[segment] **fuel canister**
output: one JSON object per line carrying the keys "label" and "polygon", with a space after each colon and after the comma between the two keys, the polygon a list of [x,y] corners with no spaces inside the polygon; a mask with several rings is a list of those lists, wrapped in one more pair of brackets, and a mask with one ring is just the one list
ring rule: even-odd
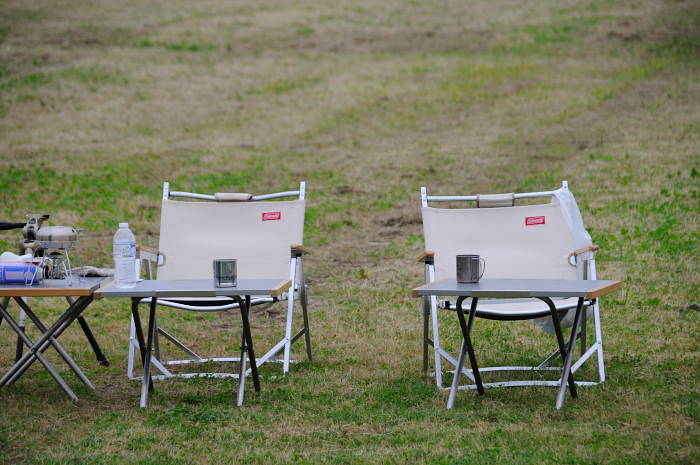
{"label": "fuel canister", "polygon": [[11,284],[27,284],[27,285],[40,283],[44,277],[43,268],[32,263],[22,262],[0,262],[0,283]]}

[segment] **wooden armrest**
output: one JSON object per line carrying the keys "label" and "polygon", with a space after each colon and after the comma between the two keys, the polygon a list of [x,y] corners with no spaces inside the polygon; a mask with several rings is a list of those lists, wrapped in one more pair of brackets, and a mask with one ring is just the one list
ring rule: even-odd
{"label": "wooden armrest", "polygon": [[[275,298],[279,297],[282,293],[290,289],[291,285],[291,279],[287,279],[287,280],[281,282],[271,290],[271,297]],[[294,298],[290,296],[290,299]]]}
{"label": "wooden armrest", "polygon": [[591,245],[577,250],[573,252],[573,256],[577,256],[587,252],[595,252],[599,250],[599,246],[595,245]]}
{"label": "wooden armrest", "polygon": [[290,246],[291,250],[294,251],[304,254],[312,253],[311,252],[311,250],[301,245],[294,244]]}
{"label": "wooden armrest", "polygon": [[165,255],[157,249],[151,247],[140,245],[136,245],[136,250],[140,251],[139,252],[140,259],[148,260],[155,263],[159,266],[165,264]]}
{"label": "wooden armrest", "polygon": [[136,250],[154,254],[159,254],[159,252],[157,249],[150,247],[142,245],[136,245]]}
{"label": "wooden armrest", "polygon": [[429,259],[433,259],[435,254],[433,251],[426,251],[418,257],[417,261],[422,262],[424,262],[428,260]]}

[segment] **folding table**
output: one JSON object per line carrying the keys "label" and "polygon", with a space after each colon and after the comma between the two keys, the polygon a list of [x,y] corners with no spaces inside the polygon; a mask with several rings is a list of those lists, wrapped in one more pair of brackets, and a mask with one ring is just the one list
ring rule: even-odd
{"label": "folding table", "polygon": [[[229,297],[239,305],[243,328],[243,338],[241,349],[237,405],[243,405],[244,383],[246,375],[245,358],[247,353],[250,363],[250,370],[253,378],[255,390],[260,392],[260,385],[249,322],[249,315],[251,296],[266,295],[276,298],[291,287],[291,279],[238,279],[236,287],[215,287],[212,279],[204,280],[146,280],[137,282],[134,288],[118,288],[113,285],[100,290],[95,294],[95,298],[116,297],[130,297],[132,301],[132,314],[135,324],[144,368],[140,404],[143,409],[147,406],[148,392],[153,390],[150,371],[153,345],[156,331],[157,298],[194,297]],[[138,309],[140,301],[151,297],[147,340],[144,345],[143,331]]]}
{"label": "folding table", "polygon": [[[93,385],[58,342],[57,339],[81,314],[94,299],[94,292],[112,279],[101,277],[88,277],[88,278],[69,280],[45,280],[41,283],[32,285],[16,284],[0,284],[0,297],[7,298],[12,297],[43,334],[36,342],[32,342],[22,329],[10,315],[5,307],[7,299],[2,299],[0,306],[0,321],[5,320],[29,349],[0,380],[0,388],[16,380],[38,359],[56,382],[73,401],[78,398],[42,353],[50,346],[54,348],[84,384],[94,390]],[[66,297],[70,305],[48,330],[29,305],[21,297]]]}
{"label": "folding table", "polygon": [[[470,335],[472,324],[475,317],[479,297],[502,298],[537,298],[546,303],[550,308],[560,350],[564,363],[558,396],[555,408],[561,409],[568,384],[572,397],[577,398],[576,386],[571,371],[572,358],[585,300],[590,300],[620,289],[621,285],[620,281],[594,280],[509,279],[483,279],[476,283],[458,283],[455,278],[448,278],[424,285],[412,290],[412,297],[433,296],[457,296],[456,311],[463,337],[463,341],[447,405],[448,410],[453,407],[464,366],[465,353],[468,354],[478,392],[483,395],[484,391]],[[556,297],[579,298],[568,347],[564,343],[558,312],[551,299]],[[467,297],[472,297],[468,320],[465,320],[462,304]]]}

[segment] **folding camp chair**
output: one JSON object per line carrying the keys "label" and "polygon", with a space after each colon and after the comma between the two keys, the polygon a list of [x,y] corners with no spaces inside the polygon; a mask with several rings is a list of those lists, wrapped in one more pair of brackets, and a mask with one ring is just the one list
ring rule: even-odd
{"label": "folding camp chair", "polygon": [[[484,278],[516,279],[521,278],[548,279],[597,279],[594,253],[599,247],[592,245],[589,235],[585,229],[575,200],[565,180],[561,189],[544,192],[465,196],[428,196],[425,186],[421,189],[422,211],[426,251],[419,259],[424,263],[426,283],[456,276],[456,254],[479,254],[485,261]],[[551,335],[555,330],[550,317],[552,309],[539,299],[499,299],[488,301],[479,299],[475,317],[494,320],[533,320]],[[456,367],[459,361],[441,346],[437,308],[455,310],[455,303],[432,296],[424,296],[422,301],[424,334],[423,351],[423,372],[428,373],[429,347],[433,347],[436,385],[441,389],[449,389],[443,383],[442,360]],[[601,326],[598,302],[594,299],[586,302],[578,339],[581,351],[571,370],[572,374],[594,354],[598,356],[598,381],[575,381],[579,385],[599,384],[605,380]],[[558,349],[537,366],[514,366],[478,367],[481,373],[503,371],[562,371],[552,364],[561,355]],[[553,299],[564,328],[572,325],[578,299],[568,299]],[[485,387],[539,385],[559,386],[559,380],[547,380],[539,378],[484,383]],[[594,342],[587,348],[586,321],[593,317],[595,330]],[[450,206],[467,203],[472,208],[435,208],[428,204],[448,201]],[[530,204],[516,206],[515,201],[520,199],[541,199],[521,202]],[[474,382],[472,372],[465,367],[464,372]],[[459,389],[474,389],[476,384],[467,384]],[[552,201],[541,204],[543,198]]]}
{"label": "folding camp chair", "polygon": [[[154,266],[157,271],[155,279],[169,280],[186,279],[213,279],[213,259],[236,258],[238,279],[290,278],[292,283],[290,291],[277,298],[269,296],[252,296],[251,306],[258,305],[270,306],[282,300],[287,301],[284,337],[256,361],[258,366],[269,361],[280,361],[280,354],[284,373],[288,372],[291,361],[291,345],[305,335],[307,357],[312,360],[311,341],[307,304],[307,293],[301,257],[309,251],[302,246],[305,208],[305,182],[300,183],[299,190],[256,196],[245,194],[220,193],[209,195],[171,191],[167,181],[163,189],[159,250],[138,246],[140,260],[147,279],[154,279]],[[161,326],[162,318],[158,318],[152,365],[161,374],[152,377],[158,379],[174,376],[186,377],[199,376],[238,377],[238,373],[174,373],[174,367],[203,362],[240,362],[240,357],[203,358]],[[229,299],[168,299],[158,298],[157,305],[196,312],[214,312],[236,309],[240,306]],[[141,356],[137,326],[132,315],[128,362],[128,375],[130,379],[137,379],[134,369],[136,358]],[[164,338],[188,357],[176,360],[167,359],[161,343]],[[293,315],[295,298],[301,302],[303,326],[293,335]],[[140,302],[149,304],[151,299],[145,299]],[[290,201],[278,199],[296,197]]]}

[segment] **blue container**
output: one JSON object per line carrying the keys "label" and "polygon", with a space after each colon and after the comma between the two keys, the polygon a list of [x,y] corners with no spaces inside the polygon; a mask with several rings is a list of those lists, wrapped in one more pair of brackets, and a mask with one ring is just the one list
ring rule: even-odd
{"label": "blue container", "polygon": [[20,262],[0,262],[0,283],[11,284],[35,284],[41,282],[43,279],[43,270],[32,263]]}

